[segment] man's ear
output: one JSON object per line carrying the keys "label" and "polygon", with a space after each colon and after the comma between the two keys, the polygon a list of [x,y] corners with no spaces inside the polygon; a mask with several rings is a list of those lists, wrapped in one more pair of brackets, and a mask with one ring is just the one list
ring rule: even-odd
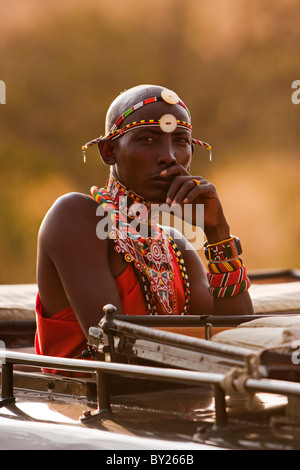
{"label": "man's ear", "polygon": [[108,140],[104,139],[97,144],[99,152],[104,164],[110,165],[114,165],[116,161],[114,149],[114,143]]}

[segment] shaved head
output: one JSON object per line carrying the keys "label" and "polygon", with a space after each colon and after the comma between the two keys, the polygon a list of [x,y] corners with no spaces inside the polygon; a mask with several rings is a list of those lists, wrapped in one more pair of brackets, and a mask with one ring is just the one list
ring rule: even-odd
{"label": "shaved head", "polygon": [[105,126],[105,135],[109,132],[116,121],[124,112],[137,103],[148,98],[159,96],[165,87],[154,85],[146,84],[142,84],[129,89],[124,91],[112,102],[108,110],[106,115]]}

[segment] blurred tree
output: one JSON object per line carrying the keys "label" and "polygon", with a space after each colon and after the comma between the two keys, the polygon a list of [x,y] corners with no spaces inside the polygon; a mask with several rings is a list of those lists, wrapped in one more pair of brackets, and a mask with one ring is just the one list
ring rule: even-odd
{"label": "blurred tree", "polygon": [[[270,9],[268,0],[230,0],[205,2],[173,0],[160,0],[154,5],[136,0],[122,0],[112,7],[110,2],[95,0],[49,1],[42,6],[37,0],[14,0],[4,5],[0,25],[5,33],[0,48],[1,78],[7,84],[7,104],[0,109],[1,214],[0,227],[1,255],[0,282],[35,282],[36,235],[43,216],[55,199],[62,193],[73,190],[86,192],[92,184],[104,184],[109,170],[102,165],[95,148],[89,151],[87,165],[82,164],[81,144],[103,133],[105,112],[112,99],[124,89],[140,83],[156,83],[175,89],[190,108],[193,118],[194,136],[212,143],[214,149],[213,164],[209,164],[206,153],[197,150],[192,171],[213,179],[217,184],[234,229],[243,239],[251,268],[299,264],[299,237],[299,223],[287,214],[298,209],[298,182],[299,108],[291,103],[291,83],[299,77],[299,33],[296,0],[274,0]],[[287,233],[291,249],[275,256],[271,255],[273,249],[286,241]],[[263,254],[258,253],[253,240],[261,239]],[[247,221],[251,223],[251,231],[247,228]],[[272,231],[276,224],[276,237]]]}

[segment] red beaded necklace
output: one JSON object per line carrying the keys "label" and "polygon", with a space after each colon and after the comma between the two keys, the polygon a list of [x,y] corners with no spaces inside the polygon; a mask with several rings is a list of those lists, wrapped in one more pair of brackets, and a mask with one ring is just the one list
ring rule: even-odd
{"label": "red beaded necklace", "polygon": [[[151,225],[151,236],[142,236],[135,228],[136,224],[133,224],[127,220],[136,220],[141,224],[147,224],[147,230],[149,212],[143,199],[117,181],[111,176],[108,183],[107,188],[99,188],[95,186],[91,188],[91,194],[109,215],[112,223],[112,229],[109,235],[115,242],[114,250],[118,253],[122,253],[126,262],[132,263],[143,288],[148,312],[152,315],[157,315],[156,303],[158,301],[165,315],[188,314],[190,297],[189,282],[183,258],[174,240],[158,225]],[[185,297],[184,311],[178,312],[176,301],[171,250],[176,257],[182,275]]]}

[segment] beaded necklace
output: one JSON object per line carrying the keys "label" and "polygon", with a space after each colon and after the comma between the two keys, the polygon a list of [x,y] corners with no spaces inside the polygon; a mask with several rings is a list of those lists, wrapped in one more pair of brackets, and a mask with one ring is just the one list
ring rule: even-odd
{"label": "beaded necklace", "polygon": [[[106,188],[99,188],[94,185],[91,189],[91,193],[94,198],[105,210],[109,214],[112,224],[112,229],[109,235],[114,241],[114,248],[117,253],[123,254],[125,261],[129,263],[133,263],[133,267],[143,288],[148,312],[151,316],[157,314],[156,304],[158,300],[164,314],[169,315],[179,314],[184,315],[189,314],[190,293],[188,278],[183,257],[174,240],[158,225],[151,225],[151,236],[142,237],[133,224],[127,220],[132,219],[148,226],[149,212],[142,198],[124,186],[111,176]],[[185,304],[182,312],[178,312],[174,282],[174,275],[171,251],[174,253],[182,275],[185,298]]]}

